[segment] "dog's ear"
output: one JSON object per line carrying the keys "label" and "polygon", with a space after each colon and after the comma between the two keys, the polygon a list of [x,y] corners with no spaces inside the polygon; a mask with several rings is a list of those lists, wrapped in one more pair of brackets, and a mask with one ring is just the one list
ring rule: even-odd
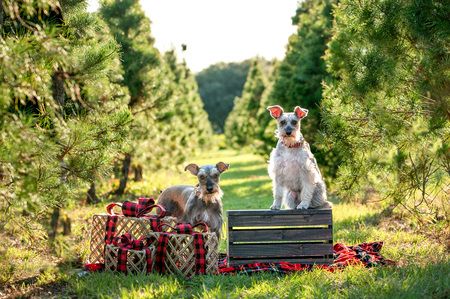
{"label": "dog's ear", "polygon": [[301,119],[307,116],[307,115],[309,111],[309,110],[299,107],[301,106],[296,106],[294,110],[295,115]]}
{"label": "dog's ear", "polygon": [[276,119],[282,116],[284,112],[283,108],[280,106],[276,105],[274,106],[270,106],[266,109],[269,110],[272,117]]}
{"label": "dog's ear", "polygon": [[196,175],[197,175],[199,171],[199,167],[195,164],[190,164],[185,167],[185,171],[188,170],[189,170],[191,174]]}
{"label": "dog's ear", "polygon": [[219,171],[221,173],[225,172],[227,169],[228,171],[228,169],[230,165],[229,164],[222,162],[220,162],[216,164],[216,167]]}

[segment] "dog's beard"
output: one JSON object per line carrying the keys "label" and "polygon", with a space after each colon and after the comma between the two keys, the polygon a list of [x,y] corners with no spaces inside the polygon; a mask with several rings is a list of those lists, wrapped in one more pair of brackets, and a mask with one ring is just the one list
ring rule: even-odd
{"label": "dog's beard", "polygon": [[218,190],[215,190],[215,192],[209,193],[206,191],[206,187],[202,188],[201,187],[201,191],[199,197],[201,199],[204,201],[210,201],[214,203],[219,202],[221,199],[223,195],[223,191],[222,191],[219,186]]}
{"label": "dog's beard", "polygon": [[277,129],[275,132],[277,138],[282,140],[285,145],[288,146],[293,146],[297,143],[303,141],[303,137],[301,133],[299,133],[292,135],[289,136],[283,135],[281,131]]}
{"label": "dog's beard", "polygon": [[298,142],[294,136],[291,136],[287,137],[283,137],[282,139],[283,143],[287,146],[293,146]]}

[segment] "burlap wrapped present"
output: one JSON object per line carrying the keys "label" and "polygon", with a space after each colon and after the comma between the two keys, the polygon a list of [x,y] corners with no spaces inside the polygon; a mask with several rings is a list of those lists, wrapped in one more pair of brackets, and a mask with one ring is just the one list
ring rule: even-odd
{"label": "burlap wrapped present", "polygon": [[[139,199],[139,203],[135,203],[127,201],[123,203],[114,203],[107,206],[107,213],[93,214],[90,247],[90,253],[88,263],[104,263],[105,245],[111,244],[115,236],[119,236],[125,234],[130,234],[138,238],[149,236],[149,232],[158,231],[160,223],[166,223],[170,225],[176,225],[177,219],[173,217],[164,217],[166,213],[165,208],[159,205],[155,205],[154,199]],[[153,215],[149,214],[155,207],[160,209],[160,215]],[[116,206],[122,207],[122,213],[115,213],[112,209]],[[153,245],[156,246],[156,239]],[[168,229],[164,227],[163,229]]]}
{"label": "burlap wrapped present", "polygon": [[149,237],[143,237],[137,240],[130,234],[125,234],[119,237],[115,237],[112,244],[106,245],[105,262],[105,271],[110,272],[121,272],[129,274],[142,274],[151,272],[154,264],[156,251],[154,246],[150,245],[151,241]]}
{"label": "burlap wrapped present", "polygon": [[[200,223],[192,226],[188,223],[182,223],[174,227],[163,222],[160,226],[161,232],[149,232],[150,239],[158,239],[155,261],[155,270],[159,272],[186,276],[190,276],[198,274],[214,273],[218,272],[218,239],[215,233],[208,233],[206,224]],[[197,226],[204,226],[203,232],[196,232],[192,229]],[[171,228],[171,231],[167,231],[167,228]]]}

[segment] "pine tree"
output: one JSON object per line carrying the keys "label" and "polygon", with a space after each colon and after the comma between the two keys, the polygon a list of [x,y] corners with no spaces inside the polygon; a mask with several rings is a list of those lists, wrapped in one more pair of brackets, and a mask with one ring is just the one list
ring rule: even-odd
{"label": "pine tree", "polygon": [[122,89],[111,82],[109,73],[116,65],[115,61],[118,57],[118,45],[110,36],[100,34],[103,24],[96,14],[85,12],[86,4],[82,1],[69,0],[57,2],[45,0],[26,2],[3,0],[0,22],[0,66],[0,182],[1,198],[0,207],[6,220],[19,220],[15,215],[18,210],[25,210],[35,218],[46,214],[40,212],[55,208],[56,217],[63,203],[74,199],[75,192],[81,188],[86,188],[95,177],[106,177],[112,172],[112,161],[126,146],[128,133],[132,120],[130,112],[121,105]]}
{"label": "pine tree", "polygon": [[259,135],[264,142],[259,151],[267,156],[271,152],[266,150],[276,144],[273,131],[276,125],[265,108],[271,105],[281,105],[286,111],[290,111],[296,106],[300,106],[309,110],[308,116],[302,123],[302,133],[310,144],[324,176],[332,177],[336,171],[339,159],[332,151],[320,151],[315,141],[321,121],[319,107],[322,96],[322,81],[329,77],[323,58],[327,44],[331,37],[331,29],[333,20],[332,7],[336,0],[321,1],[317,0],[305,0],[300,5],[292,19],[293,25],[297,25],[297,33],[290,36],[285,57],[278,65],[273,85],[261,110],[263,118],[259,121],[261,125]]}
{"label": "pine tree", "polygon": [[396,205],[401,204],[415,211],[433,211],[439,207],[436,203],[448,198],[447,187],[450,171],[449,141],[450,137],[450,59],[450,22],[448,15],[450,4],[444,1],[387,1],[371,0],[363,2],[344,1],[335,9],[336,21],[333,38],[330,43],[326,58],[328,69],[335,79],[328,82],[322,106],[323,120],[326,125],[323,135],[323,143],[338,149],[344,155],[345,161],[339,172],[339,191],[349,195],[362,192],[367,188],[374,188]]}
{"label": "pine tree", "polygon": [[194,149],[198,149],[207,144],[211,133],[210,126],[198,95],[196,85],[189,70],[184,63],[178,63],[174,50],[162,55],[154,46],[154,39],[151,34],[150,21],[142,10],[138,0],[125,0],[121,1],[105,0],[100,10],[111,31],[122,46],[123,58],[122,66],[124,73],[121,84],[130,90],[130,99],[129,106],[135,118],[136,125],[132,132],[131,137],[130,149],[124,158],[121,170],[121,181],[116,193],[123,194],[126,188],[131,164],[135,172],[134,180],[142,179],[142,171],[147,170],[152,171],[163,168],[169,168],[182,162],[191,154]]}
{"label": "pine tree", "polygon": [[205,149],[210,148],[212,131],[211,126],[206,113],[202,107],[203,104],[197,92],[197,86],[194,78],[190,71],[187,67],[185,62],[178,62],[174,50],[165,53],[163,57],[165,65],[169,70],[166,76],[166,80],[170,83],[170,87],[172,91],[170,97],[164,102],[164,106],[159,107],[157,112],[152,111],[148,111],[134,115],[144,124],[146,120],[149,126],[137,128],[136,138],[135,160],[144,165],[150,171],[173,168],[182,163],[192,156],[194,152],[198,152]]}
{"label": "pine tree", "polygon": [[242,95],[240,98],[236,97],[235,99],[233,108],[226,120],[224,128],[225,134],[231,145],[238,147],[241,147],[245,145],[252,146],[255,138],[255,132],[258,127],[256,119],[257,114],[261,105],[261,98],[267,84],[265,76],[258,62],[258,59],[254,59],[248,74]]}
{"label": "pine tree", "polygon": [[[132,140],[130,150],[123,156],[123,164],[121,168],[121,178],[119,186],[115,193],[124,194],[128,181],[133,157],[137,149],[142,146],[141,142],[143,138],[152,136],[159,116],[158,111],[156,116],[150,110],[156,111],[167,101],[172,92],[170,84],[165,79],[169,70],[164,66],[161,55],[154,45],[154,39],[151,34],[150,21],[142,10],[138,0],[125,0],[121,1],[107,0],[101,4],[100,12],[107,23],[111,32],[121,46],[122,58],[123,77],[120,83],[128,88],[130,95],[128,105],[135,116],[136,126],[132,133]],[[141,179],[143,167],[141,163],[134,163],[135,179]]]}
{"label": "pine tree", "polygon": [[182,147],[181,151],[189,150],[186,154],[191,154],[200,150],[211,147],[212,127],[208,119],[208,115],[203,108],[204,105],[198,92],[198,87],[195,79],[185,61],[177,62],[176,52],[173,50],[165,53],[165,59],[169,66],[175,76],[174,82],[176,87],[171,100],[173,104],[176,116],[170,121],[175,121],[174,128],[183,135],[182,141],[180,144]]}

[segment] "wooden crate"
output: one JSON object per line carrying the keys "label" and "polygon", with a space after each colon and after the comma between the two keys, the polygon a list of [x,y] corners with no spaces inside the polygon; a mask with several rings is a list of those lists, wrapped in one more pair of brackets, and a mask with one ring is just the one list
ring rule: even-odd
{"label": "wooden crate", "polygon": [[228,266],[232,266],[255,263],[276,263],[281,262],[315,264],[333,264],[333,240],[332,217],[332,209],[312,209],[310,210],[227,210],[227,257]]}

